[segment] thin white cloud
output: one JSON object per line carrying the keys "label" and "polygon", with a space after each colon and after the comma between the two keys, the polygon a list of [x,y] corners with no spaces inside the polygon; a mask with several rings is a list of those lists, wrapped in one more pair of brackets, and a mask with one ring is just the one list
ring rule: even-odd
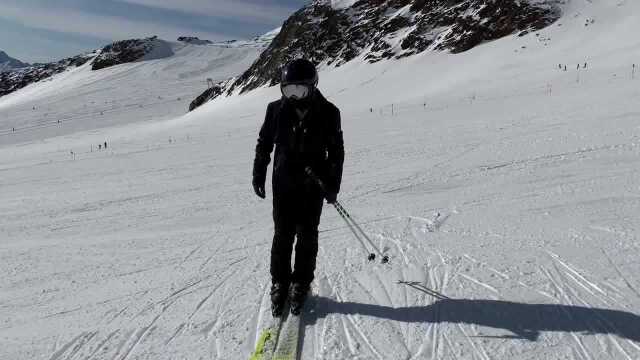
{"label": "thin white cloud", "polygon": [[155,35],[168,40],[172,40],[181,35],[193,35],[213,40],[229,39],[228,35],[216,33],[197,31],[187,28],[179,27],[157,23],[131,20],[119,17],[96,15],[74,10],[11,4],[2,4],[0,11],[0,17],[17,22],[29,27],[66,33],[85,35],[107,40],[122,39]]}
{"label": "thin white cloud", "polygon": [[156,0],[117,0],[123,2],[170,10],[175,10],[195,14],[243,20],[242,19],[258,21],[266,23],[278,23],[284,21],[292,12],[291,7],[284,7],[280,5],[267,4],[263,1],[250,2],[239,0],[182,0],[178,1]]}

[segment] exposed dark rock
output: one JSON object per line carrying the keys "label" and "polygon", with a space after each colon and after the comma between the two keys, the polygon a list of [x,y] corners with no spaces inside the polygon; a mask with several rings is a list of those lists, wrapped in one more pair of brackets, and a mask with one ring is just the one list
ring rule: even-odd
{"label": "exposed dark rock", "polygon": [[28,67],[30,65],[27,63],[25,63],[18,60],[9,56],[3,51],[0,50],[0,72],[8,71],[10,70]]}
{"label": "exposed dark rock", "polygon": [[197,37],[194,37],[182,36],[177,39],[178,41],[187,43],[195,45],[206,45],[213,44],[213,42],[209,40],[202,40]]}
{"label": "exposed dark rock", "polygon": [[194,100],[190,103],[189,110],[190,112],[197,108],[211,99],[216,97],[220,95],[223,91],[221,86],[217,85],[208,89]]}
{"label": "exposed dark rock", "polygon": [[137,61],[154,59],[166,57],[173,55],[170,44],[154,36],[146,39],[136,39],[120,41],[111,44],[98,51],[69,58],[56,62],[49,63],[35,64],[24,68],[16,69],[0,73],[0,97],[22,88],[32,83],[40,81],[62,72],[71,67],[77,67],[83,65],[89,61],[93,61],[92,66],[93,71],[120,64]]}
{"label": "exposed dark rock", "polygon": [[28,67],[0,73],[0,96],[6,95],[24,87],[32,83],[40,81],[62,72],[72,67],[78,67],[85,64],[96,55],[92,53],[77,56],[52,63],[34,64]]}
{"label": "exposed dark rock", "polygon": [[306,57],[317,64],[324,63],[334,66],[339,66],[359,56],[372,63],[385,59],[400,58],[417,54],[428,50],[458,53],[468,50],[482,43],[513,34],[520,34],[544,28],[557,20],[561,14],[554,1],[530,3],[524,0],[360,0],[347,9],[334,9],[328,0],[317,0],[293,14],[284,24],[279,34],[249,69],[226,87],[225,94],[245,92],[261,86],[278,84],[281,66],[289,60],[300,57]]}
{"label": "exposed dark rock", "polygon": [[173,54],[168,44],[155,36],[144,39],[132,39],[115,42],[103,48],[93,62],[92,66],[92,70],[98,70],[121,64],[133,62],[149,58],[159,58],[171,56]]}

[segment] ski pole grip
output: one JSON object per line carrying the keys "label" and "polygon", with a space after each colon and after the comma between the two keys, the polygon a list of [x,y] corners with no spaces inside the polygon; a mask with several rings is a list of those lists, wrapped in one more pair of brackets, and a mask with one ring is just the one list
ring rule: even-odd
{"label": "ski pole grip", "polygon": [[307,166],[305,169],[305,173],[313,180],[317,183],[322,190],[322,191],[326,193],[327,192],[324,184],[320,178],[315,174],[310,166]]}

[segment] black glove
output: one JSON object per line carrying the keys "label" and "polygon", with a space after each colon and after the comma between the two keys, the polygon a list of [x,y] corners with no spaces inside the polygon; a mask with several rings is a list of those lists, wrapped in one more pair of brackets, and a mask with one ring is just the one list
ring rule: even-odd
{"label": "black glove", "polygon": [[257,196],[263,199],[267,198],[266,197],[265,186],[265,180],[254,177],[252,183],[255,192]]}
{"label": "black glove", "polygon": [[333,191],[327,191],[325,194],[325,198],[328,204],[335,204],[337,200],[337,193]]}

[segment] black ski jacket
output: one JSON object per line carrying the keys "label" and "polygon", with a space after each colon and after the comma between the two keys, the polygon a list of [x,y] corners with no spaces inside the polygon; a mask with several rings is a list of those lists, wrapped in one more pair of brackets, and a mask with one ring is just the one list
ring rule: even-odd
{"label": "black ski jacket", "polygon": [[339,192],[341,183],[344,158],[344,146],[340,114],[339,110],[322,95],[319,90],[315,90],[307,115],[301,120],[292,105],[283,98],[268,105],[265,120],[259,133],[253,170],[254,179],[264,183],[271,154],[275,144],[273,180],[274,198],[283,192],[290,191],[310,182],[303,170],[308,166],[324,181],[329,191]]}

